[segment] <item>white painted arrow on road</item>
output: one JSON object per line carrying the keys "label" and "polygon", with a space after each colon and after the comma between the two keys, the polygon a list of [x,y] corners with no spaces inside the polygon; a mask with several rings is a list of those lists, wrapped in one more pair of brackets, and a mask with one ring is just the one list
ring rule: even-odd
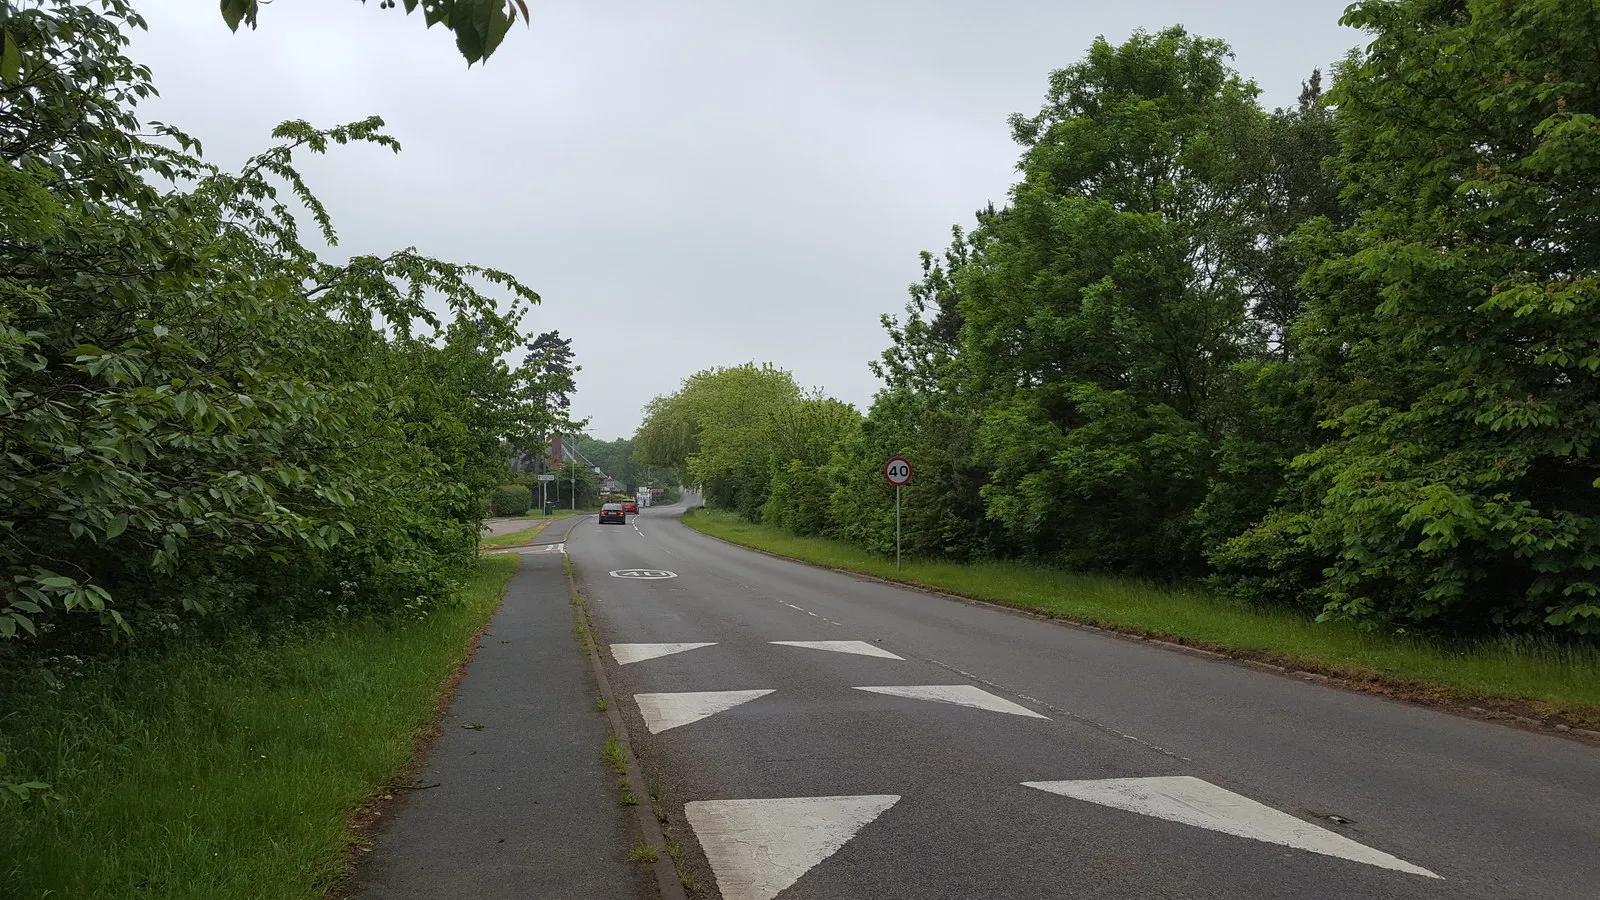
{"label": "white painted arrow on road", "polygon": [[878,657],[899,660],[903,658],[864,641],[852,640],[825,640],[821,641],[772,641],[771,644]]}
{"label": "white painted arrow on road", "polygon": [[968,685],[951,685],[887,686],[855,687],[855,689],[879,694],[946,703],[967,707],[987,710],[1021,716],[1047,719],[1049,718],[984,690]]}
{"label": "white painted arrow on road", "polygon": [[705,647],[714,646],[714,642],[703,642],[699,643],[617,643],[609,645],[614,657],[619,664],[623,665],[674,654]]}
{"label": "white painted arrow on road", "polygon": [[724,900],[771,900],[836,851],[901,798],[895,795],[851,796],[706,801],[685,803],[685,816],[695,832],[713,870]]}
{"label": "white painted arrow on road", "polygon": [[635,699],[648,730],[655,734],[714,715],[773,692],[772,688],[760,690],[637,694]]}
{"label": "white painted arrow on road", "polygon": [[1158,777],[1022,783],[1029,787],[1101,805],[1238,836],[1436,879],[1441,877],[1422,868],[1191,776]]}

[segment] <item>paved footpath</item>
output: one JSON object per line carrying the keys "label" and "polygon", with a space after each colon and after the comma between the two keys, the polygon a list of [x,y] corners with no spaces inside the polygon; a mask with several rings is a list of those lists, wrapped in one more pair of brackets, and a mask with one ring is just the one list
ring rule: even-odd
{"label": "paved footpath", "polygon": [[656,896],[656,886],[649,867],[626,861],[627,852],[638,840],[633,812],[618,803],[617,777],[600,759],[610,732],[605,715],[596,709],[597,688],[590,663],[575,639],[573,610],[568,601],[559,544],[583,516],[552,523],[540,536],[541,543],[522,551],[522,563],[469,668],[417,782],[383,828],[357,874],[357,895],[364,900],[500,900],[626,898]]}

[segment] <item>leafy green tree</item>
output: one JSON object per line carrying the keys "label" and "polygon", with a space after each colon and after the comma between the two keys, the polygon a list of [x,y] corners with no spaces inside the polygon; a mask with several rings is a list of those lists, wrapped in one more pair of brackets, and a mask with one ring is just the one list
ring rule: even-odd
{"label": "leafy green tree", "polygon": [[992,476],[983,488],[988,514],[1003,523],[1020,550],[1085,566],[1167,573],[1198,570],[1201,554],[1188,522],[1206,490],[1213,442],[1232,424],[1226,414],[1239,387],[1233,365],[1247,356],[1252,330],[1247,316],[1249,272],[1243,251],[1260,238],[1252,226],[1257,204],[1249,189],[1266,123],[1253,88],[1228,66],[1226,45],[1173,28],[1154,34],[1138,33],[1120,47],[1099,39],[1081,63],[1053,73],[1045,105],[1036,117],[1013,116],[1013,136],[1025,148],[1011,206],[983,223],[973,239],[973,257],[960,276],[962,390],[984,398],[979,444]]}
{"label": "leafy green tree", "polygon": [[829,530],[830,503],[833,485],[829,468],[837,445],[860,426],[861,416],[852,405],[817,394],[774,407],[765,418],[763,440],[770,458],[768,495],[761,510],[761,520],[800,534],[823,534]]}
{"label": "leafy green tree", "polygon": [[537,373],[537,384],[531,385],[532,399],[552,417],[568,415],[571,404],[570,396],[575,390],[575,375],[582,368],[575,365],[571,338],[561,338],[557,330],[539,334],[526,344],[527,354],[524,366],[530,373]]}
{"label": "leafy green tree", "polygon": [[708,503],[757,517],[765,501],[770,477],[771,451],[767,419],[774,409],[799,400],[802,393],[789,373],[768,364],[749,363],[739,366],[707,369],[690,376],[679,391],[652,401],[633,440],[638,459],[647,464],[681,469],[683,484],[700,486]]}
{"label": "leafy green tree", "polygon": [[633,440],[623,437],[606,443],[584,435],[577,435],[570,438],[578,452],[609,476],[623,482],[632,490],[645,486],[668,488],[678,486],[679,473],[673,468],[646,465],[636,460]]}
{"label": "leafy green tree", "polygon": [[[502,357],[524,340],[518,321],[538,296],[507,273],[435,260],[410,249],[329,264],[301,244],[295,205],[330,244],[337,240],[329,216],[293,167],[297,154],[325,152],[332,144],[367,142],[398,149],[376,118],[325,131],[294,121],[275,131],[276,145],[233,174],[204,163],[193,140],[168,127],[147,138],[133,106],[152,92],[148,71],[124,57],[125,29],[141,23],[121,0],[90,6],[54,0],[8,14],[4,29],[26,61],[0,101],[0,445],[0,636],[35,635],[37,648],[100,641],[107,626],[145,626],[139,635],[175,632],[204,612],[218,628],[247,622],[267,627],[339,609],[383,611],[440,599],[473,562],[482,498],[507,475],[501,445],[547,431],[551,420]],[[514,299],[508,310],[475,285],[503,288]],[[431,295],[446,307],[442,318],[423,301]],[[0,659],[22,652],[9,642]]]}
{"label": "leafy green tree", "polygon": [[[557,477],[551,484],[550,498],[558,509],[587,508],[595,508],[600,504],[598,482],[591,467],[574,460],[567,460],[552,470]],[[576,501],[574,504],[574,489],[576,493]]]}
{"label": "leafy green tree", "polygon": [[[979,412],[970,393],[961,390],[958,362],[962,324],[959,286],[962,270],[972,261],[970,240],[960,227],[955,227],[950,245],[939,260],[925,251],[921,257],[923,278],[910,286],[910,297],[903,318],[882,317],[892,344],[871,367],[884,383],[860,427],[840,440],[829,471],[833,484],[827,532],[884,554],[893,553],[895,529],[893,490],[882,477],[882,465],[890,458],[903,455],[912,462],[915,476],[911,485],[902,491],[902,547],[908,555],[965,559],[986,555],[996,548],[996,524],[987,518],[980,492],[989,471],[975,459]],[[999,215],[991,205],[977,214],[980,224]]]}
{"label": "leafy green tree", "polygon": [[1244,218],[1240,224],[1248,238],[1234,247],[1249,302],[1251,318],[1260,329],[1271,358],[1284,359],[1292,356],[1290,326],[1298,317],[1306,299],[1298,282],[1314,257],[1293,240],[1303,223],[1319,218],[1344,226],[1350,219],[1339,199],[1342,183],[1328,163],[1338,152],[1338,135],[1322,87],[1322,72],[1317,68],[1303,85],[1296,107],[1275,110],[1263,123],[1260,141],[1241,186]]}
{"label": "leafy green tree", "polygon": [[[1216,444],[1210,485],[1192,523],[1195,536],[1212,562],[1217,562],[1227,542],[1261,522],[1285,490],[1290,460],[1328,439],[1317,426],[1312,377],[1295,359],[1291,325],[1300,318],[1306,298],[1299,278],[1318,259],[1316,245],[1298,239],[1299,228],[1312,219],[1347,225],[1351,218],[1339,200],[1340,180],[1327,163],[1339,151],[1332,111],[1324,99],[1320,70],[1313,70],[1294,108],[1275,110],[1266,121],[1261,142],[1243,186],[1243,229],[1256,238],[1237,243],[1235,250],[1255,330],[1246,356],[1232,366],[1238,390],[1216,403],[1216,419],[1225,423]],[[1254,581],[1230,561],[1230,588],[1255,599],[1276,603],[1300,593],[1281,580]],[[1323,566],[1308,557],[1296,568],[1314,572]]]}
{"label": "leafy green tree", "polygon": [[1294,334],[1333,439],[1296,460],[1299,488],[1285,505],[1229,549],[1271,577],[1287,577],[1308,558],[1329,558],[1330,568],[1308,593],[1331,617],[1463,628],[1516,624],[1587,633],[1600,632],[1600,470],[1593,451],[1600,432],[1600,246],[1592,226],[1600,211],[1600,18],[1592,4],[1545,0],[1400,1],[1356,3],[1344,20],[1371,33],[1373,44],[1341,71],[1332,93],[1341,145],[1338,169],[1358,218],[1347,229],[1330,222],[1308,227],[1302,238],[1323,259],[1304,278],[1309,301]]}

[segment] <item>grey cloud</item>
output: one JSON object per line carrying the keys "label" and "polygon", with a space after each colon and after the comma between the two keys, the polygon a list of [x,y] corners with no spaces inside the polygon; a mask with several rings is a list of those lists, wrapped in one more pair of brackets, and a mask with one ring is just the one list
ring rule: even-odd
{"label": "grey cloud", "polygon": [[[269,6],[256,33],[229,34],[211,4],[167,0],[145,6],[152,33],[135,41],[134,54],[153,67],[164,96],[145,111],[197,134],[217,161],[231,165],[265,144],[270,127],[289,117],[330,124],[380,113],[406,152],[341,148],[305,168],[335,216],[347,253],[414,244],[433,254],[510,269],[545,297],[530,324],[571,336],[583,368],[574,405],[602,439],[631,434],[641,405],[704,366],[769,360],[794,371],[798,380],[865,408],[876,386],[866,366],[885,344],[877,316],[900,310],[921,249],[941,250],[952,222],[965,224],[983,203],[1004,201],[1018,155],[1004,125],[1007,114],[1037,110],[1049,71],[1075,62],[1098,33],[1120,41],[1136,27],[1155,29],[1177,22],[1232,43],[1240,71],[1259,82],[1267,106],[1290,104],[1311,68],[1337,59],[1362,36],[1336,24],[1346,0],[1079,3],[999,2],[750,3],[733,0],[642,3],[538,0],[532,30],[518,26],[488,65],[467,70],[445,34],[399,14],[351,2]],[[653,335],[653,347],[634,350],[642,332]]]}

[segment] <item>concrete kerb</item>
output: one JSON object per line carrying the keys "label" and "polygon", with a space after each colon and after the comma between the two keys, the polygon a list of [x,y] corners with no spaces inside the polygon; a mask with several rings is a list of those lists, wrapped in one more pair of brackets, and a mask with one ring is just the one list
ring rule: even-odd
{"label": "concrete kerb", "polygon": [[[568,591],[579,626],[586,636],[585,645],[606,708],[605,712],[625,762],[625,776],[631,793],[637,798],[649,799],[650,793],[639,762],[633,751],[617,698],[605,673],[586,604],[576,582],[574,565],[567,556],[564,567]],[[662,900],[687,900],[687,892],[668,849],[664,833],[650,802],[638,802],[634,809],[643,841],[657,854],[652,866]]]}
{"label": "concrete kerb", "polygon": [[1600,731],[1542,721],[1503,710],[1492,710],[1460,703],[1429,700],[1411,696],[1400,696],[1375,688],[1355,679],[1318,672],[1289,668],[1238,654],[1211,650],[1165,640],[1112,626],[1093,625],[1058,614],[1050,614],[946,592],[913,583],[813,562],[750,546],[686,526],[701,535],[728,545],[767,556],[859,579],[915,591],[944,599],[1083,630],[1093,631],[1125,640],[1136,641],[1171,651],[1248,667],[1270,673],[1353,692],[1378,696],[1393,701],[1423,706],[1451,714],[1563,737],[1594,745],[1600,744]]}

